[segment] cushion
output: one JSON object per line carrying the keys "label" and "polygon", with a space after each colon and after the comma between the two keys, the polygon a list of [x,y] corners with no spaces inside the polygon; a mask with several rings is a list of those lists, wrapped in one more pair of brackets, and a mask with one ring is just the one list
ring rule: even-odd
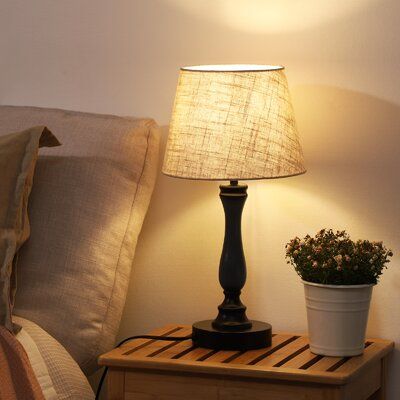
{"label": "cushion", "polygon": [[35,181],[30,200],[31,237],[19,254],[18,292],[16,296],[15,313],[36,323],[63,345],[88,375],[94,372],[98,355],[113,347],[126,296],[136,243],[149,202],[156,176],[158,153],[158,128],[154,121],[147,119],[137,119],[40,108],[0,106],[0,134],[35,124],[45,123],[57,136],[64,145],[44,150],[37,162]]}
{"label": "cushion", "polygon": [[17,337],[26,351],[35,374],[38,380],[46,400],[94,400],[94,394],[87,379],[77,364],[68,353],[63,346],[44,330],[36,324],[23,318],[15,317],[16,322],[23,328]]}
{"label": "cushion", "polygon": [[38,126],[19,132],[0,136],[0,324],[4,326],[9,330],[13,330],[11,315],[15,291],[16,262],[17,260],[16,253],[23,243],[28,239],[30,231],[27,212],[28,198],[31,191],[33,177],[39,146],[51,146],[60,144],[57,140],[45,126]]}
{"label": "cushion", "polygon": [[20,343],[23,347],[26,353],[31,367],[40,387],[41,391],[43,395],[46,400],[57,400],[57,394],[55,390],[54,385],[51,378],[45,362],[39,351],[37,346],[29,334],[22,327],[16,335],[16,338]]}

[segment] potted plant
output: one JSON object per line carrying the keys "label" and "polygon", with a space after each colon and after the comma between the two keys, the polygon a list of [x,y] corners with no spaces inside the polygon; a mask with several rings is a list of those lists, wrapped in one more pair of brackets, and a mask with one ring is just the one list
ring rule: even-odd
{"label": "potted plant", "polygon": [[286,254],[287,262],[293,265],[304,284],[310,342],[310,349],[313,353],[329,356],[352,356],[361,354],[364,348],[365,334],[372,290],[393,253],[380,242],[373,242],[365,240],[352,241],[345,231],[335,231],[324,229],[317,233],[315,237],[308,235],[303,238],[295,237],[286,246]]}

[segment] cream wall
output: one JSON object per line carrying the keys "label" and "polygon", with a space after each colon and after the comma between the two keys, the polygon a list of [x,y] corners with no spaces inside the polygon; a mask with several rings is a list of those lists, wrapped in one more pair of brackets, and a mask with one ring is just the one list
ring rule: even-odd
{"label": "cream wall", "polygon": [[[59,107],[79,110],[154,117],[163,127],[168,124],[179,65],[204,63],[278,63],[286,66],[308,168],[307,175],[288,179],[249,183],[249,196],[243,216],[244,240],[248,266],[248,281],[243,296],[251,317],[271,322],[276,330],[306,330],[306,321],[302,288],[298,277],[284,262],[284,245],[292,236],[314,233],[321,227],[346,229],[355,237],[383,240],[396,252],[393,261],[374,292],[368,335],[394,339],[400,346],[400,176],[400,78],[399,25],[400,3],[396,0],[317,1],[227,0],[101,0],[37,1],[0,0],[0,103]],[[119,337],[142,332],[168,322],[190,323],[194,320],[213,317],[221,296],[217,281],[217,269],[223,236],[223,214],[216,183],[183,181],[160,176],[139,243],[128,297]],[[400,399],[400,355],[397,349],[391,363],[389,400]]]}

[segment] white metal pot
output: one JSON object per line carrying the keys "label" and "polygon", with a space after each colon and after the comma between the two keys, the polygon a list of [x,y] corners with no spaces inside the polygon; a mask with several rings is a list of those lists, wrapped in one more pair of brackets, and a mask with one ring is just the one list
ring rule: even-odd
{"label": "white metal pot", "polygon": [[325,285],[302,281],[304,285],[307,311],[308,325],[310,345],[311,352],[322,355],[331,356],[353,356],[362,354],[364,349],[365,337],[369,308],[373,285]]}

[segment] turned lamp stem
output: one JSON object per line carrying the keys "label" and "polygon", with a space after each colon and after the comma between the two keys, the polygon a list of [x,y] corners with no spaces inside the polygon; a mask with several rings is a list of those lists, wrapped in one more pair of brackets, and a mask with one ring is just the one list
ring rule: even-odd
{"label": "turned lamp stem", "polygon": [[225,214],[225,235],[219,269],[219,280],[224,292],[225,297],[222,303],[218,308],[219,312],[217,317],[212,323],[213,328],[220,330],[235,331],[242,331],[252,328],[252,323],[248,319],[246,315],[246,308],[240,300],[240,294],[246,280],[246,265],[242,242],[241,227],[241,218],[243,209],[247,196],[247,185],[239,185],[237,181],[230,181],[230,185],[220,185],[220,196],[223,206]]}
{"label": "turned lamp stem", "polygon": [[243,209],[247,196],[247,185],[239,185],[235,179],[228,185],[220,185],[220,196],[225,214],[225,235],[219,269],[219,280],[224,292],[224,300],[218,307],[218,316],[213,320],[199,321],[193,324],[192,335],[193,344],[197,347],[204,347],[219,350],[236,350],[243,351],[271,346],[271,324],[259,321],[249,320],[246,315],[246,308],[240,300],[240,295],[246,280],[246,265],[242,243],[241,228],[241,218]]}

